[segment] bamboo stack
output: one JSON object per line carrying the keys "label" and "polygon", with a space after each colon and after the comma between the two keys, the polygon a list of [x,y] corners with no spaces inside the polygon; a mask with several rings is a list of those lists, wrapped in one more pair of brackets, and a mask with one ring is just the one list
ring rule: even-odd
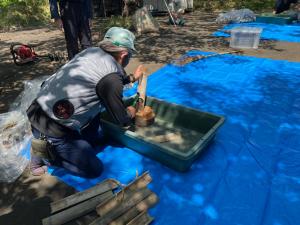
{"label": "bamboo stack", "polygon": [[116,180],[112,179],[108,179],[87,190],[77,193],[55,202],[51,203],[50,207],[51,209],[51,215],[41,221],[43,225],[61,225],[80,218],[96,211],[98,217],[89,225],[144,225],[149,224],[155,219],[147,213],[147,210],[155,205],[158,201],[158,196],[147,188],[147,185],[153,180],[147,171],[145,173],[138,177],[128,185],[123,188],[114,194],[113,191],[120,187],[120,183]]}
{"label": "bamboo stack", "polygon": [[147,210],[155,205],[158,201],[158,196],[146,187],[151,181],[152,179],[148,172],[147,172],[142,175],[138,177],[131,183],[116,194],[97,206],[96,210],[99,217],[89,225],[143,225],[150,224],[154,218],[150,216],[147,212]]}
{"label": "bamboo stack", "polygon": [[114,195],[112,191],[118,187],[118,181],[112,179],[108,179],[87,190],[79,192],[60,200],[56,202],[51,203],[50,207],[51,209],[51,216],[43,219],[42,222],[43,225],[60,225],[79,218],[88,214],[95,210],[96,206],[107,199]]}

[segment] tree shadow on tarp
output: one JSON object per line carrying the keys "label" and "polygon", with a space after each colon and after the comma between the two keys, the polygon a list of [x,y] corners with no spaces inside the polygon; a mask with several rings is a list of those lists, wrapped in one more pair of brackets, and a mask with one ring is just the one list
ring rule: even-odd
{"label": "tree shadow on tarp", "polygon": [[160,197],[160,202],[150,212],[155,218],[154,224],[174,225],[179,224],[249,224],[271,223],[278,220],[282,224],[288,224],[285,215],[289,214],[289,223],[296,224],[300,219],[296,210],[300,206],[299,185],[299,159],[300,155],[297,147],[299,143],[300,123],[298,114],[299,108],[299,64],[251,57],[231,56],[213,58],[189,64],[184,69],[169,65],[163,68],[148,78],[148,95],[168,101],[205,111],[222,115],[226,118],[225,124],[218,130],[215,140],[194,163],[189,171],[185,173],[179,173],[168,168],[127,148],[121,147],[108,146],[98,155],[104,163],[105,169],[103,176],[93,180],[77,179],[66,174],[60,178],[77,189],[83,190],[106,178],[116,178],[126,185],[136,177],[136,170],[140,174],[145,171],[149,170],[153,180],[148,187]]}
{"label": "tree shadow on tarp", "polygon": [[[209,186],[209,180],[204,178],[205,187],[211,190],[203,195],[206,202],[211,204],[207,210],[200,209],[201,223],[205,223],[212,219],[220,218],[220,211],[223,205],[231,209],[233,214],[240,216],[222,218],[221,224],[230,224],[229,218],[234,218],[237,223],[242,221],[246,224],[254,224],[261,220],[268,221],[277,214],[278,221],[283,220],[277,212],[281,210],[275,207],[267,207],[267,213],[263,214],[265,204],[272,204],[276,205],[281,201],[289,202],[292,208],[299,206],[296,183],[300,176],[293,177],[299,172],[287,169],[296,164],[294,160],[299,158],[299,154],[295,152],[300,139],[293,127],[296,128],[300,123],[299,119],[293,106],[293,102],[297,101],[299,94],[299,65],[282,61],[274,61],[262,59],[253,65],[258,69],[252,72],[250,66],[245,70],[241,67],[239,72],[234,68],[230,68],[229,78],[221,79],[214,73],[200,74],[198,75],[187,70],[180,74],[172,73],[169,68],[162,69],[159,75],[148,82],[151,89],[150,95],[181,104],[225,115],[226,119],[225,125],[220,129],[217,138],[218,144],[211,148],[207,155],[199,162],[195,163],[194,167],[201,165],[209,158],[210,154],[217,154],[211,162],[214,167],[224,171],[218,180],[211,172],[211,179],[215,181],[215,186]],[[244,210],[253,212],[249,216],[245,223],[246,215],[236,210],[239,206]],[[244,192],[251,193],[255,189],[260,190],[260,195],[245,197]],[[287,120],[289,125],[283,128],[285,133],[285,139],[280,136],[282,124],[286,124]],[[289,185],[289,189],[280,194],[283,183]],[[222,160],[219,151],[223,151],[223,162],[219,168],[217,160]],[[204,62],[198,62],[196,68],[203,69]],[[234,78],[235,73],[239,73],[239,81]],[[158,224],[163,224],[168,216],[164,216],[165,220],[160,220]],[[193,176],[195,185],[198,174]],[[178,224],[178,218],[174,218],[174,224]],[[223,69],[224,78],[228,70]],[[298,221],[294,209],[293,217]],[[256,222],[249,217],[256,218],[260,215]],[[272,196],[269,195],[269,191],[272,186]],[[287,138],[288,133],[292,134],[292,138]],[[274,74],[274,71],[280,71],[280,74]],[[161,78],[170,76],[169,80]],[[253,189],[249,186],[249,182],[253,185]],[[292,113],[294,119],[289,119]],[[168,181],[167,187],[172,186]],[[281,174],[283,169],[286,174]],[[215,66],[209,68],[215,70]],[[221,74],[223,68],[219,68]],[[160,178],[164,172],[160,172]],[[290,174],[288,179],[286,173]],[[276,179],[276,184],[272,183]],[[164,196],[168,193],[160,194]],[[176,207],[171,208],[176,211]],[[272,112],[276,109],[276,113]],[[205,171],[209,171],[206,167]]]}

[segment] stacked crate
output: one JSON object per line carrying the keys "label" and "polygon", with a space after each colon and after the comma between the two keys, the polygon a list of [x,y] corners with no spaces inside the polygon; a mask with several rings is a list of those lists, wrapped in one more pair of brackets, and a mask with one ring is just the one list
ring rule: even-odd
{"label": "stacked crate", "polygon": [[[168,11],[165,3],[169,4],[173,1],[171,0],[144,0],[144,6],[146,6],[149,11],[156,12],[166,12]],[[178,1],[177,1],[180,7],[181,8],[185,9],[187,11],[192,11],[193,9],[193,0],[180,0]]]}

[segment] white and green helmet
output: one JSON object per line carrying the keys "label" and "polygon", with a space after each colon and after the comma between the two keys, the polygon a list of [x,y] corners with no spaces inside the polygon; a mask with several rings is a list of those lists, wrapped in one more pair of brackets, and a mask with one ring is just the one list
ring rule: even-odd
{"label": "white and green helmet", "polygon": [[135,37],[133,33],[130,31],[126,29],[119,27],[111,27],[106,33],[103,39],[109,41],[115,45],[120,47],[124,47],[136,52],[136,50],[134,46]]}

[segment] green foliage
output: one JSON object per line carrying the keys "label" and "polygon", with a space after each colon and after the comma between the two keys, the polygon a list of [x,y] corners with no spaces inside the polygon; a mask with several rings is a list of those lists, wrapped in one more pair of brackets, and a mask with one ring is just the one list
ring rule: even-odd
{"label": "green foliage", "polygon": [[224,0],[195,0],[193,1],[195,9],[205,10],[208,11],[221,10],[238,9],[247,8],[256,11],[267,11],[273,9],[275,2],[274,0]]}
{"label": "green foliage", "polygon": [[49,20],[50,16],[49,15],[49,11],[48,0],[0,0],[0,28],[8,28],[12,26],[25,26],[32,25],[41,24]]}
{"label": "green foliage", "polygon": [[115,27],[114,26],[118,27],[122,27],[126,29],[132,30],[133,28],[132,18],[130,17],[114,16],[112,16],[107,22],[105,25],[105,30],[107,30],[111,27]]}
{"label": "green foliage", "polygon": [[[49,9],[48,0],[0,0],[0,28],[7,28],[13,26],[27,26],[39,24],[42,24],[48,21],[50,17],[49,13]],[[208,11],[221,10],[225,11],[231,9],[235,9],[248,8],[255,11],[267,11],[272,9],[274,5],[275,0],[193,0],[195,10],[196,9],[204,10]],[[112,16],[108,21],[106,25],[106,29],[113,26],[120,26],[129,29],[133,29],[131,17]]]}

